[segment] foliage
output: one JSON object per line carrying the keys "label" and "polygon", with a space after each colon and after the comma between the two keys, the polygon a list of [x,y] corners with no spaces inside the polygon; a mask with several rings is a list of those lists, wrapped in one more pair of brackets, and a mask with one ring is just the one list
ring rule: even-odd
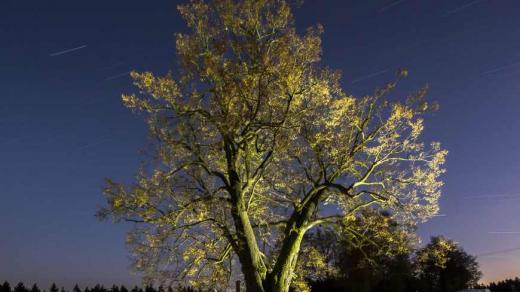
{"label": "foliage", "polygon": [[22,282],[20,282],[14,287],[13,292],[24,292],[28,291],[27,289]]}
{"label": "foliage", "polygon": [[421,284],[421,291],[441,292],[442,291],[455,291],[466,288],[476,286],[482,274],[479,269],[478,264],[475,257],[468,254],[453,241],[440,236],[430,238],[431,242],[417,252],[415,261],[417,266],[417,276]]}
{"label": "foliage", "polygon": [[[145,286],[144,289],[140,287],[136,286],[130,291],[135,292],[165,292],[163,291],[172,292],[205,292],[204,290],[196,289],[189,287],[177,286],[176,288],[168,287],[165,289],[164,287],[160,286],[156,288],[152,286]],[[102,285],[98,284],[92,288],[86,287],[82,290],[77,284],[73,286],[72,292],[119,292],[129,291],[124,285],[119,286],[115,285],[108,289]],[[6,280],[0,287],[0,292],[29,292],[40,291],[37,284],[33,284],[32,288],[30,290],[26,288],[22,282],[18,283],[12,291],[10,285]],[[58,290],[57,286],[54,282],[48,291]],[[69,292],[62,287],[61,290],[65,292]]]}
{"label": "foliage", "polygon": [[516,277],[513,279],[506,279],[501,281],[495,282],[491,282],[489,285],[485,286],[479,286],[482,288],[489,288],[491,292],[513,292],[520,291],[520,278]]}
{"label": "foliage", "polygon": [[[399,292],[411,291],[432,292],[447,292],[456,291],[467,288],[476,287],[481,275],[476,259],[462,250],[456,243],[441,236],[433,237],[431,242],[424,247],[415,251],[416,242],[409,230],[401,228],[383,215],[365,214],[361,218],[365,221],[380,222],[376,225],[366,224],[349,224],[350,228],[364,229],[369,232],[364,238],[368,245],[353,245],[355,241],[349,238],[349,234],[339,233],[339,238],[333,238],[316,233],[315,237],[322,245],[321,249],[335,268],[337,272],[328,274],[324,277],[310,278],[312,288],[316,291],[347,291],[366,292],[375,291],[382,292],[386,291]],[[387,219],[390,224],[381,224],[381,218]],[[377,234],[393,234],[393,236],[377,237]],[[391,238],[402,238],[396,242]],[[387,230],[382,232],[377,230]]]}
{"label": "foliage", "polygon": [[357,217],[344,219],[338,232],[325,230],[316,232],[310,236],[310,242],[318,246],[327,259],[330,265],[334,267],[334,272],[328,274],[324,277],[309,277],[314,291],[324,291],[406,291],[413,273],[410,256],[418,241],[415,236],[413,226],[404,226],[399,224],[386,213],[382,213],[372,210],[366,210]]}
{"label": "foliage", "polygon": [[6,281],[1,285],[0,286],[0,292],[11,292],[11,288],[10,284]]}
{"label": "foliage", "polygon": [[[287,291],[294,278],[303,278],[295,273],[301,249],[309,256],[313,249],[302,249],[301,244],[305,234],[317,224],[338,224],[344,217],[351,218],[366,208],[387,210],[393,219],[409,224],[429,218],[437,212],[441,183],[439,178],[446,153],[437,142],[427,146],[419,139],[423,128],[423,115],[435,106],[425,102],[426,87],[404,98],[392,100],[386,97],[397,85],[393,81],[369,96],[356,97],[346,94],[340,87],[340,73],[320,66],[322,27],[309,28],[302,36],[296,31],[289,5],[283,0],[217,0],[205,2],[195,0],[178,7],[188,26],[189,32],[176,34],[179,69],[176,75],[157,76],[149,72],[131,73],[140,94],[123,95],[123,103],[131,109],[145,113],[151,136],[157,141],[153,158],[138,174],[134,184],[128,185],[108,180],[105,192],[109,204],[98,215],[137,223],[127,240],[131,247],[136,269],[142,273],[146,282],[182,281],[198,287],[226,288],[238,260],[248,291]],[[397,80],[406,77],[407,71],[400,71]],[[336,210],[332,215],[323,211]]]}

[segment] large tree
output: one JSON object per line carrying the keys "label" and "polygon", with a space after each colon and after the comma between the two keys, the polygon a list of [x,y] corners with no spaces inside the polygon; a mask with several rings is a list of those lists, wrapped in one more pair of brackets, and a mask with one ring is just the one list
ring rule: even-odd
{"label": "large tree", "polygon": [[[285,0],[216,0],[212,1],[192,1],[178,8],[188,27],[187,32],[175,35],[179,69],[165,76],[157,76],[149,72],[131,73],[140,94],[123,95],[123,102],[129,108],[145,113],[155,149],[153,157],[138,173],[135,183],[128,185],[108,180],[105,191],[109,205],[98,214],[136,223],[128,238],[137,269],[149,280],[162,279],[181,280],[197,286],[226,287],[235,266],[241,270],[248,291],[288,291],[293,279],[304,234],[318,224],[333,224],[345,216],[355,214],[364,208],[386,209],[396,220],[423,220],[437,212],[441,184],[439,178],[446,153],[437,142],[425,146],[419,137],[423,129],[422,115],[434,106],[424,101],[425,87],[403,98],[386,98],[397,84],[391,82],[370,95],[357,97],[346,94],[340,86],[340,73],[320,66],[322,27],[309,28],[305,34],[297,33],[289,6]],[[395,81],[405,76],[407,71],[401,71]]]}

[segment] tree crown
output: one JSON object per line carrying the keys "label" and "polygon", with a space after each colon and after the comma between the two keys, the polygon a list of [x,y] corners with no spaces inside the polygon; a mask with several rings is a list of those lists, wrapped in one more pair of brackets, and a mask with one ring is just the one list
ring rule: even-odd
{"label": "tree crown", "polygon": [[136,269],[143,271],[147,279],[182,279],[201,286],[226,285],[233,271],[233,259],[236,254],[242,266],[253,266],[260,279],[285,267],[284,261],[295,261],[304,232],[319,224],[335,224],[346,216],[358,216],[364,208],[386,209],[394,220],[413,222],[427,219],[438,211],[438,200],[442,183],[439,179],[446,154],[439,143],[424,144],[419,138],[423,128],[423,115],[435,106],[425,101],[426,87],[410,94],[407,98],[392,101],[386,97],[407,74],[405,70],[399,72],[395,80],[367,96],[357,97],[345,93],[340,86],[340,72],[320,66],[322,27],[309,28],[303,36],[296,31],[289,5],[284,0],[216,0],[212,1],[192,1],[178,8],[190,31],[176,36],[179,70],[175,75],[156,76],[150,72],[131,73],[140,94],[122,95],[126,107],[145,113],[152,137],[156,140],[155,160],[139,172],[135,184],[127,185],[108,180],[105,191],[109,205],[98,214],[137,223],[135,228],[128,236],[128,242],[133,248]]}

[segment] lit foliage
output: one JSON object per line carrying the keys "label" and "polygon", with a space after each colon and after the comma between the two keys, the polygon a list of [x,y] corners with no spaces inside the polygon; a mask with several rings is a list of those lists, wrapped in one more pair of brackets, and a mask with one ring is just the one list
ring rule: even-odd
{"label": "lit foliage", "polygon": [[340,229],[339,233],[343,236],[340,240],[347,248],[359,250],[363,257],[358,264],[362,266],[377,265],[378,258],[385,258],[400,255],[409,255],[413,250],[419,241],[414,232],[415,228],[410,225],[400,224],[391,218],[389,214],[384,213],[380,214],[373,210],[364,210],[358,217],[350,216],[346,217],[340,225]]}
{"label": "lit foliage", "polygon": [[[177,77],[133,72],[132,76],[140,92],[136,95],[123,95],[123,102],[129,108],[146,113],[151,135],[157,140],[156,159],[146,170],[140,171],[134,185],[127,185],[109,181],[105,191],[109,205],[99,214],[138,223],[128,237],[137,268],[149,280],[163,279],[182,280],[199,287],[225,287],[232,271],[233,258],[238,259],[248,291],[287,291],[293,277],[303,235],[316,224],[333,224],[366,208],[387,209],[396,220],[423,220],[436,213],[441,184],[439,178],[446,153],[437,142],[426,147],[419,139],[423,126],[422,114],[434,107],[424,101],[425,88],[400,101],[389,101],[384,97],[396,87],[393,81],[369,96],[356,97],[345,94],[340,86],[340,73],[319,66],[321,51],[321,27],[310,28],[303,36],[296,32],[289,6],[284,0],[215,0],[210,2],[194,1],[178,7],[191,32],[175,36],[180,70]],[[339,212],[325,216],[323,210],[327,204]],[[397,79],[405,77],[407,72],[401,71]]]}
{"label": "lit foliage", "polygon": [[428,244],[425,248],[419,251],[417,255],[417,262],[421,265],[431,265],[432,267],[441,268],[441,269],[446,268],[446,264],[449,259],[449,254],[458,248],[457,247],[456,243],[441,236],[442,237],[433,237],[432,242]]}

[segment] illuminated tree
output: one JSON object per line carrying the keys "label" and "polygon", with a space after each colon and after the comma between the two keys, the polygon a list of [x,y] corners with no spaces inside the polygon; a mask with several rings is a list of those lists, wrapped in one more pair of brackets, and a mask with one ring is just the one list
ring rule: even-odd
{"label": "illuminated tree", "polygon": [[[108,180],[105,191],[109,206],[99,211],[99,215],[137,223],[126,239],[132,250],[136,268],[148,281],[177,280],[199,287],[226,288],[236,266],[241,270],[248,291],[288,291],[293,279],[304,234],[318,224],[333,224],[366,208],[385,209],[398,221],[416,221],[426,219],[437,212],[445,152],[437,142],[425,147],[419,137],[423,129],[422,115],[434,106],[424,101],[425,88],[404,98],[391,101],[386,97],[397,85],[393,81],[369,96],[355,97],[342,92],[339,73],[320,66],[322,27],[309,28],[303,36],[296,32],[289,5],[283,0],[217,0],[212,1],[193,1],[178,7],[190,30],[176,35],[179,70],[165,76],[157,76],[149,72],[131,73],[140,94],[123,95],[123,102],[129,108],[145,113],[151,135],[156,142],[154,156],[139,172],[134,184],[128,185]],[[396,80],[406,76],[406,71],[401,71]]]}

